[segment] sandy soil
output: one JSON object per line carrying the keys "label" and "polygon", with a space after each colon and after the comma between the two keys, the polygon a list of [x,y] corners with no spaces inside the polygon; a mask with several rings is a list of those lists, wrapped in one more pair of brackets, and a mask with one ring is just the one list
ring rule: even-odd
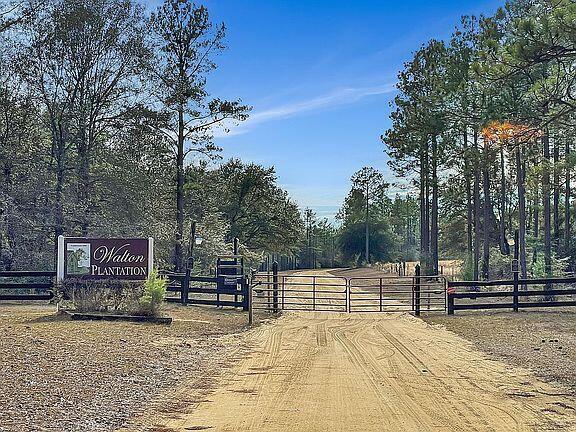
{"label": "sandy soil", "polygon": [[536,375],[550,382],[556,382],[568,388],[576,395],[576,311],[564,309],[533,310],[522,310],[517,313],[501,311],[496,312],[478,311],[459,311],[454,316],[440,315],[423,317],[427,322],[440,325],[473,342],[479,348],[497,359],[503,360],[511,364],[532,369]]}
{"label": "sandy soil", "polygon": [[4,305],[0,306],[0,431],[102,432],[115,430],[131,418],[154,408],[150,404],[183,381],[190,383],[198,379],[197,387],[209,388],[214,382],[200,377],[216,377],[233,363],[233,356],[244,348],[245,343],[239,335],[247,326],[247,314],[232,310],[219,310],[214,308],[167,306],[167,313],[175,318],[173,325],[163,325],[105,321],[79,322],[55,316],[55,307],[46,305]]}
{"label": "sandy soil", "polygon": [[[289,313],[272,325],[263,326],[247,334],[245,339],[249,347],[223,377],[217,390],[211,392],[183,383],[175,394],[183,402],[173,409],[166,400],[162,409],[122,430],[166,432],[195,430],[236,431],[521,431],[576,430],[576,400],[562,389],[539,380],[530,371],[490,359],[469,342],[440,326],[433,326],[406,314],[381,313],[377,314],[310,312]],[[145,418],[154,420],[153,425],[143,428]]]}

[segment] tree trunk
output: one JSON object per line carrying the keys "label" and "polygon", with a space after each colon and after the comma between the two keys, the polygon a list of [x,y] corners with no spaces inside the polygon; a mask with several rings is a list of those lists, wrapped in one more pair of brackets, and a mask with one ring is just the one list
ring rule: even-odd
{"label": "tree trunk", "polygon": [[433,275],[439,274],[438,240],[438,183],[437,170],[438,160],[437,137],[432,137],[432,194],[431,217],[431,238],[430,242],[431,256],[432,263],[431,264],[431,271]]}
{"label": "tree trunk", "polygon": [[[539,219],[540,215],[539,214],[540,205],[539,182],[539,177],[536,173],[536,184],[534,197],[533,214],[533,236],[535,240],[538,240],[540,233]],[[538,253],[538,247],[534,245],[533,253],[532,262],[536,264]]]}
{"label": "tree trunk", "polygon": [[567,165],[566,168],[565,178],[564,215],[564,254],[568,257],[570,254],[571,226],[570,215],[571,217],[570,208],[571,182],[571,176],[570,167],[568,162],[570,154],[570,141],[567,137],[565,145],[565,160]]}
{"label": "tree trunk", "polygon": [[473,280],[479,280],[480,245],[480,235],[481,237],[480,228],[480,170],[478,158],[478,142],[477,144],[478,135],[477,130],[474,130],[474,156],[474,175],[473,192],[474,214],[474,245]]}
{"label": "tree trunk", "polygon": [[526,243],[526,219],[525,196],[525,167],[522,158],[522,150],[520,144],[516,142],[516,163],[517,179],[518,201],[518,214],[519,212],[518,221],[519,227],[518,231],[519,251],[519,259],[520,275],[522,279],[526,279],[527,275]]}
{"label": "tree trunk", "polygon": [[551,276],[552,271],[551,264],[551,259],[552,255],[551,250],[551,219],[550,196],[550,170],[549,168],[550,158],[549,137],[547,133],[542,137],[543,149],[543,154],[542,189],[542,194],[544,218],[544,248],[545,272],[547,276]]}
{"label": "tree trunk", "polygon": [[500,251],[502,255],[510,255],[510,248],[508,242],[506,238],[506,189],[505,166],[504,149],[502,146],[500,149],[500,164],[501,176],[500,199],[500,218],[499,229]]}
{"label": "tree trunk", "polygon": [[53,132],[56,143],[55,144],[54,158],[56,159],[56,178],[55,195],[54,218],[55,249],[57,246],[57,239],[59,236],[64,234],[64,218],[63,203],[64,185],[66,166],[66,146],[64,140],[64,132],[62,124],[58,124],[55,131]]}
{"label": "tree trunk", "polygon": [[420,207],[421,211],[420,226],[420,259],[423,269],[423,274],[427,274],[429,259],[429,214],[428,191],[428,173],[427,150],[427,145],[423,143],[420,150]]}
{"label": "tree trunk", "polygon": [[488,141],[484,139],[484,156],[482,172],[483,174],[483,192],[484,196],[483,217],[483,250],[482,273],[484,279],[489,281],[490,275],[490,229],[491,225],[490,216],[492,210],[491,206],[490,191],[489,163],[490,161]]}
{"label": "tree trunk", "polygon": [[560,172],[558,168],[560,153],[558,137],[554,138],[553,157],[554,164],[553,171],[553,236],[554,250],[558,253],[560,238],[560,213],[559,209],[560,197]]}
{"label": "tree trunk", "polygon": [[180,271],[183,267],[183,237],[184,215],[184,108],[180,107],[178,114],[178,127],[177,150],[176,163],[177,167],[176,174],[177,178],[176,199],[176,222],[174,267],[176,271]]}
{"label": "tree trunk", "polygon": [[466,193],[466,206],[467,210],[466,221],[467,243],[467,252],[470,260],[472,256],[473,246],[473,215],[472,200],[470,168],[468,149],[468,137],[467,128],[465,128],[463,135],[464,157],[464,174]]}
{"label": "tree trunk", "polygon": [[366,263],[370,265],[369,244],[369,182],[367,182],[366,185],[366,189],[365,194],[366,192],[365,203],[365,255]]}

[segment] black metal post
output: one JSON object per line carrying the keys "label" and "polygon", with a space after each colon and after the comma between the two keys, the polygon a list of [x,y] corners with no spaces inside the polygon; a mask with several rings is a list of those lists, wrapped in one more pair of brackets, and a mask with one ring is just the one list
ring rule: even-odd
{"label": "black metal post", "polygon": [[274,313],[277,313],[279,309],[278,308],[278,264],[275,260],[272,264],[273,280],[273,308],[272,308]]}
{"label": "black metal post", "polygon": [[282,279],[282,309],[286,308],[285,307],[285,276],[283,276]]}
{"label": "black metal post", "polygon": [[383,310],[383,282],[382,278],[379,278],[379,309],[381,313]]}
{"label": "black metal post", "polygon": [[421,270],[420,269],[420,265],[416,265],[415,272],[414,298],[414,312],[416,316],[420,315],[420,277]]}
{"label": "black metal post", "polygon": [[313,276],[313,310],[316,310],[316,278],[317,277]]}

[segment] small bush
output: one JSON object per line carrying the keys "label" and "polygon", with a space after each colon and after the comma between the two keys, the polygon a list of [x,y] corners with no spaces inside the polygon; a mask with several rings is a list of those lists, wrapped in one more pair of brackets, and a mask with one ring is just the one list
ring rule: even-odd
{"label": "small bush", "polygon": [[75,310],[79,312],[98,312],[131,313],[138,310],[139,306],[138,301],[142,294],[143,288],[141,283],[135,282],[112,280],[97,280],[67,279],[59,288],[57,295],[58,301],[62,302],[64,306],[69,305]]}
{"label": "small bush", "polygon": [[167,283],[166,279],[159,277],[157,272],[153,271],[149,278],[144,284],[144,292],[139,301],[141,313],[148,315],[157,315],[161,307],[165,297]]}

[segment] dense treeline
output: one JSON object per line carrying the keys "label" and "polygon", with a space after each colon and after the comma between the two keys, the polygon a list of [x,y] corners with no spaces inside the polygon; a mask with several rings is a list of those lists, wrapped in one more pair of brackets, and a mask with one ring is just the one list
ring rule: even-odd
{"label": "dense treeline", "polygon": [[213,141],[213,131],[247,119],[250,108],[237,101],[210,96],[206,86],[217,56],[224,48],[225,26],[212,24],[207,9],[182,0],[167,0],[150,14],[142,4],[129,0],[0,0],[0,269],[52,268],[55,240],[59,234],[89,236],[153,236],[156,240],[158,261],[161,266],[183,268],[192,225],[204,241],[196,250],[198,266],[209,267],[218,253],[230,252],[230,241],[239,236],[244,252],[257,261],[263,252],[292,253],[299,249],[304,232],[298,208],[276,184],[275,170],[234,160],[219,165],[210,162],[219,158],[219,149]]}
{"label": "dense treeline", "polygon": [[466,258],[465,276],[476,279],[497,277],[509,271],[511,247],[516,229],[519,234],[520,264],[521,276],[534,275],[542,276],[574,269],[573,209],[572,204],[573,142],[576,123],[576,4],[570,0],[516,0],[509,2],[492,16],[466,16],[448,41],[432,40],[421,47],[398,75],[398,94],[393,103],[392,126],[383,136],[393,168],[399,176],[409,179],[418,191],[420,255],[428,274],[438,272],[438,255],[459,255]]}

